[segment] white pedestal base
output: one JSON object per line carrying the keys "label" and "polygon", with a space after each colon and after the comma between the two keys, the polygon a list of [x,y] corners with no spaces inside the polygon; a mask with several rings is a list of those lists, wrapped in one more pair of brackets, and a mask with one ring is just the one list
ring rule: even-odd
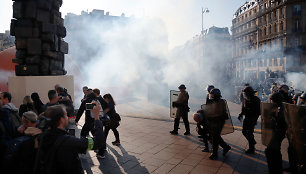
{"label": "white pedestal base", "polygon": [[66,75],[64,76],[12,76],[8,78],[8,87],[9,91],[12,95],[12,103],[16,105],[18,107],[23,103],[23,99],[26,95],[30,96],[33,92],[37,92],[39,95],[43,103],[47,103],[49,101],[48,96],[48,91],[55,88],[53,87],[57,84],[58,84],[64,88],[66,88],[74,101],[74,80],[73,76]]}

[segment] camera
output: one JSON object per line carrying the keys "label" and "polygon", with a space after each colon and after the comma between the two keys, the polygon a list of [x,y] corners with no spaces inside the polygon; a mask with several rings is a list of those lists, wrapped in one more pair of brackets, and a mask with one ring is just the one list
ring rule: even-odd
{"label": "camera", "polygon": [[75,136],[75,129],[69,129],[68,131],[69,135]]}
{"label": "camera", "polygon": [[92,103],[86,103],[86,110],[92,110],[96,104]]}

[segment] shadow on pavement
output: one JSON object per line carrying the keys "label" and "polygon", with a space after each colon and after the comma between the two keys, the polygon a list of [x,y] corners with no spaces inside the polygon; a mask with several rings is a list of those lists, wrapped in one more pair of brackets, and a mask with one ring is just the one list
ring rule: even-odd
{"label": "shadow on pavement", "polygon": [[[128,153],[121,144],[119,147],[121,151],[122,155],[116,151],[117,150],[112,147],[108,146],[109,150],[113,153],[115,157],[117,157],[118,164],[119,164],[122,169],[123,169],[125,173],[130,174],[140,174],[149,173],[149,172],[145,167],[141,166],[140,162],[138,160],[135,156],[128,154]],[[107,155],[110,156],[110,154]],[[109,158],[106,159],[109,160]],[[120,166],[116,167],[119,168],[119,167]],[[113,156],[112,158],[114,158]],[[115,171],[114,173],[116,173]]]}
{"label": "shadow on pavement", "polygon": [[79,155],[82,165],[84,172],[85,170],[87,174],[93,174],[93,173],[91,169],[92,166],[94,165],[92,160],[88,152],[85,154],[83,154]]}

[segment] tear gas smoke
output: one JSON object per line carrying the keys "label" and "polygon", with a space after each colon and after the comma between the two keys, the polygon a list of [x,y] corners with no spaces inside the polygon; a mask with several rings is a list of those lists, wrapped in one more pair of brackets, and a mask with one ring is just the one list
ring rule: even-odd
{"label": "tear gas smoke", "polygon": [[[221,87],[222,83],[226,83],[226,79],[224,75],[226,62],[230,59],[230,51],[229,32],[227,38],[227,43],[220,41],[213,36],[209,37],[205,44],[197,47],[194,46],[195,42],[202,43],[199,41],[191,40],[183,46],[178,47],[170,51],[168,49],[168,39],[167,30],[163,22],[159,19],[140,19],[120,17],[114,20],[101,20],[91,17],[84,17],[83,20],[70,18],[66,22],[68,33],[66,39],[70,45],[69,55],[76,61],[80,68],[84,81],[75,87],[81,90],[83,84],[93,88],[98,87],[102,93],[112,93],[119,101],[128,101],[127,98],[142,98],[154,103],[168,107],[169,105],[169,89],[176,89],[182,82],[186,85],[191,97],[204,99],[206,94],[205,87],[210,84],[216,84]],[[197,105],[195,109],[199,109],[200,105]],[[207,47],[203,51],[202,46]],[[219,50],[221,44],[222,51]]]}
{"label": "tear gas smoke", "polygon": [[[204,101],[206,94],[206,86],[212,84],[221,89],[223,97],[228,99],[234,95],[234,85],[246,83],[251,81],[258,85],[264,81],[266,71],[270,68],[279,68],[280,73],[283,69],[286,56],[287,66],[295,66],[294,64],[290,64],[294,58],[284,54],[284,51],[280,45],[264,46],[260,47],[258,51],[252,51],[243,57],[245,66],[256,68],[261,68],[260,78],[258,82],[252,78],[252,74],[246,74],[244,81],[236,82],[233,86],[232,79],[236,76],[235,72],[231,73],[233,67],[228,67],[230,61],[232,56],[232,44],[230,40],[230,36],[228,32],[219,33],[209,32],[204,37],[200,36],[196,36],[185,44],[169,51],[168,35],[166,26],[161,19],[143,19],[108,16],[104,15],[96,17],[86,13],[80,17],[75,15],[70,14],[65,20],[68,33],[66,40],[68,41],[70,48],[69,54],[72,58],[79,66],[83,82],[77,80],[79,85],[75,87],[80,91],[84,85],[94,88],[99,88],[102,94],[107,93],[111,93],[116,99],[118,104],[126,104],[124,110],[126,111],[130,109],[147,110],[144,114],[155,113],[169,106],[169,90],[173,89],[177,90],[178,85],[185,84],[191,97],[190,104],[192,111],[197,110]],[[80,101],[81,95],[76,97],[76,102]],[[256,61],[262,62],[263,65],[258,65]],[[271,61],[274,57],[274,66]],[[267,56],[270,61],[266,61]],[[168,114],[168,110],[164,113]]]}
{"label": "tear gas smoke", "polygon": [[[286,76],[287,81],[291,83],[294,88],[300,91],[305,91],[306,87],[306,74],[302,73],[298,73],[290,72],[291,73],[287,73]],[[306,68],[305,66],[304,68]]]}

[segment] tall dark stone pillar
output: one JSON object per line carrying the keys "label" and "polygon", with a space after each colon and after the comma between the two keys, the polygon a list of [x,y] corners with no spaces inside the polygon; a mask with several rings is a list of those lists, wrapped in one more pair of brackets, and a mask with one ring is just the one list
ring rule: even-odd
{"label": "tall dark stone pillar", "polygon": [[64,75],[67,73],[64,68],[64,54],[68,54],[68,43],[63,40],[66,35],[66,29],[64,26],[64,21],[59,10],[62,4],[62,0],[14,0],[13,7],[13,18],[11,21],[11,35],[15,36],[16,52],[16,59],[13,59],[13,63],[16,63],[15,70],[16,76],[41,76]]}

